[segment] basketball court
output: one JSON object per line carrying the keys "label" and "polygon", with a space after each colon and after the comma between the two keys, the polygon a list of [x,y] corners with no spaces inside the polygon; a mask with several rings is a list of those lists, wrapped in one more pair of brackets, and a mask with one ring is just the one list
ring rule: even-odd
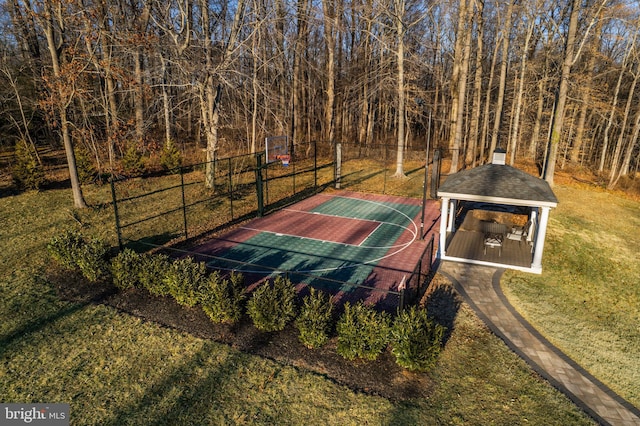
{"label": "basketball court", "polygon": [[[438,229],[439,208],[434,201],[427,201],[423,220],[421,200],[399,197],[341,191],[319,194],[277,212],[248,222],[226,234],[208,241],[194,250],[198,259],[205,261],[210,269],[242,272],[250,287],[275,274],[285,274],[296,284],[312,286],[334,295],[339,302],[362,300],[369,304],[390,308],[398,305],[400,291],[417,271],[423,273],[431,264],[434,249],[427,250],[433,232]],[[426,238],[421,239],[421,228]]]}

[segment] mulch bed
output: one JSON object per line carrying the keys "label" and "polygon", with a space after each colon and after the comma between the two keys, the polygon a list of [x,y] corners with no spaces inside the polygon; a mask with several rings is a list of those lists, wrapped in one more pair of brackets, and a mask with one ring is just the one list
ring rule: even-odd
{"label": "mulch bed", "polygon": [[[62,299],[78,303],[93,303],[111,306],[122,312],[205,339],[228,345],[243,352],[259,356],[319,374],[339,384],[358,392],[381,396],[393,401],[428,397],[432,384],[427,374],[410,372],[397,365],[391,352],[387,349],[376,361],[349,361],[337,354],[335,336],[325,347],[318,349],[308,349],[299,342],[296,328],[291,323],[281,332],[271,333],[259,332],[246,314],[238,324],[232,325],[214,324],[201,309],[182,307],[170,297],[158,297],[150,295],[147,291],[138,289],[119,291],[109,282],[93,284],[87,282],[78,274],[53,268],[47,274]],[[436,291],[432,295],[439,295],[429,301],[428,308],[431,313],[436,315],[438,321],[451,328],[453,319],[452,302],[456,297],[448,291]]]}

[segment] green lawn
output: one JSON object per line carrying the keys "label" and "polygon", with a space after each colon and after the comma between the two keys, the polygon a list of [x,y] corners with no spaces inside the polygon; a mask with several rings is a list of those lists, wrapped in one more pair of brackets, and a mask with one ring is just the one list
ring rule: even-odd
{"label": "green lawn", "polygon": [[640,203],[611,193],[560,186],[554,189],[559,199],[558,207],[551,214],[543,262],[543,274],[539,276],[514,272],[506,273],[502,282],[503,290],[515,308],[546,337],[579,364],[634,405],[640,408]]}
{"label": "green lawn", "polygon": [[[366,424],[558,424],[594,424],[567,399],[534,373],[479,321],[466,305],[462,305],[455,319],[455,327],[435,370],[428,375],[416,376],[417,383],[430,389],[429,398],[398,402],[353,391],[321,375],[240,352],[229,347],[147,322],[104,306],[74,304],[60,301],[46,275],[49,262],[45,248],[49,238],[67,228],[83,225],[83,232],[115,242],[110,206],[79,212],[71,210],[71,194],[68,189],[0,198],[0,295],[0,402],[70,402],[72,424]],[[90,186],[85,189],[88,200],[94,205],[109,200],[109,188]]]}

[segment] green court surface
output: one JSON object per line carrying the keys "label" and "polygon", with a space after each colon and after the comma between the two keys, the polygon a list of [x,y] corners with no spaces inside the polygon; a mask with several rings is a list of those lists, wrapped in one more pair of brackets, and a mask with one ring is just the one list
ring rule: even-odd
{"label": "green court surface", "polygon": [[[372,277],[373,269],[383,260],[389,260],[401,253],[418,237],[418,226],[414,220],[421,211],[421,206],[401,203],[335,196],[330,198],[325,196],[327,200],[306,211],[299,210],[300,216],[288,214],[287,223],[280,224],[287,232],[260,232],[260,219],[248,224],[232,238],[236,244],[219,254],[207,263],[209,268],[237,270],[247,274],[267,274],[287,272],[293,281],[307,283],[336,290],[333,280],[356,285],[375,285],[370,282],[374,279],[380,279],[383,272],[379,271]],[[372,222],[376,225],[368,227],[374,230],[364,237],[358,245],[334,241],[350,241],[350,236],[333,226],[337,218],[348,218]],[[309,213],[314,213],[312,218],[319,228],[314,230],[313,235],[302,235],[300,231],[309,219]],[[348,291],[350,286],[342,284],[339,290]],[[277,220],[278,213],[274,213],[272,221]],[[292,206],[293,212],[298,207]]]}

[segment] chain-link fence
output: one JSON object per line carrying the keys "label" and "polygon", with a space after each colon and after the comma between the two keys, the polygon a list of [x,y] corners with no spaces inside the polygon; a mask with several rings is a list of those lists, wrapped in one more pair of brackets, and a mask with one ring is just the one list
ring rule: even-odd
{"label": "chain-link fence", "polygon": [[[279,162],[266,163],[264,152],[216,159],[212,162],[187,165],[168,171],[163,175],[112,180],[111,185],[117,235],[120,247],[142,245],[141,249],[163,245],[170,241],[189,238],[276,210],[333,185],[344,189],[420,198],[435,197],[434,187],[427,191],[429,182],[433,182],[425,166],[432,162],[424,148],[408,148],[404,150],[403,177],[395,177],[397,147],[393,145],[362,145],[351,143],[332,144],[318,142],[291,147],[291,158],[288,167]],[[337,162],[336,153],[341,153]]]}

